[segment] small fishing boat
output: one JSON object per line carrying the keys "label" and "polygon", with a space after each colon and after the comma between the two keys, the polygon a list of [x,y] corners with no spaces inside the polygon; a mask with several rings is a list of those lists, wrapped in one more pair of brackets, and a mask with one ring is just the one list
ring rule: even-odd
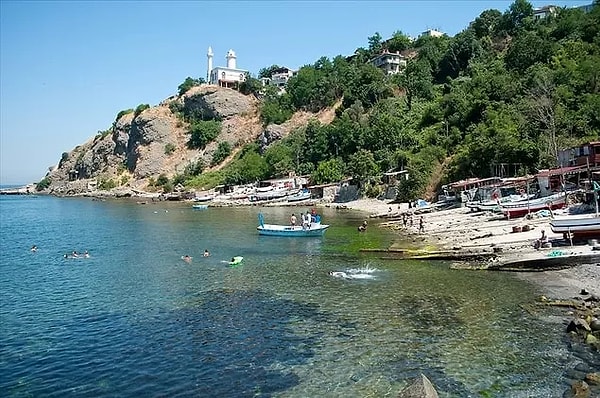
{"label": "small fishing boat", "polygon": [[581,237],[600,237],[600,215],[591,213],[591,214],[569,215],[555,218],[550,223],[552,231],[556,233],[569,233],[578,238]]}
{"label": "small fishing boat", "polygon": [[203,210],[208,209],[208,205],[206,204],[195,204],[191,207],[195,210]]}
{"label": "small fishing boat", "polygon": [[212,195],[204,195],[202,196],[196,196],[192,199],[196,202],[205,202],[210,201],[214,199],[214,196]]}
{"label": "small fishing boat", "polygon": [[288,196],[287,199],[288,202],[296,202],[311,199],[311,194],[308,190],[304,190],[292,195]]}
{"label": "small fishing boat", "polygon": [[325,224],[320,224],[320,217],[317,216],[317,222],[311,222],[309,226],[294,226],[288,225],[266,224],[264,222],[263,215],[259,213],[259,225],[257,229],[260,235],[269,236],[299,237],[308,237],[323,236],[329,226]]}
{"label": "small fishing boat", "polygon": [[532,213],[546,209],[553,210],[565,207],[566,203],[566,194],[562,193],[558,193],[550,196],[535,199],[511,203],[501,204],[500,206],[503,213],[508,219],[522,217],[530,213]]}

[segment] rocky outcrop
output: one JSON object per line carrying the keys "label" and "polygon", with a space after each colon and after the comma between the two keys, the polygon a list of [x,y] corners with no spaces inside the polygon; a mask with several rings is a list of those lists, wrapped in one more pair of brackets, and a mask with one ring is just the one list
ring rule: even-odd
{"label": "rocky outcrop", "polygon": [[410,384],[400,392],[398,398],[438,398],[437,392],[432,384],[428,378],[425,375],[421,374],[419,376],[412,380]]}
{"label": "rocky outcrop", "polygon": [[184,94],[182,99],[184,108],[186,113],[198,115],[204,120],[211,119],[221,120],[230,118],[237,115],[242,115],[251,111],[254,104],[253,97],[247,96],[233,90],[224,89],[211,85],[201,85],[203,86],[194,87]]}

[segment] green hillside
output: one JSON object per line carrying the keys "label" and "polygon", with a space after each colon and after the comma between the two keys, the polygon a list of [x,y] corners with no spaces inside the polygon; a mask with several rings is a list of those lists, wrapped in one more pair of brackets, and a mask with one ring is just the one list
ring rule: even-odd
{"label": "green hillside", "polygon": [[[524,0],[516,0],[506,11],[486,10],[455,37],[422,37],[413,41],[399,31],[386,41],[377,33],[368,38],[368,46],[359,48],[349,57],[322,58],[301,68],[296,76],[291,78],[284,94],[264,90],[256,79],[251,78],[240,88],[243,92],[261,97],[260,117],[264,125],[284,122],[295,112],[303,110],[313,112],[325,109],[341,102],[333,122],[327,125],[312,122],[261,152],[258,144],[245,147],[229,165],[216,173],[203,175],[187,183],[194,185],[209,181],[237,184],[284,176],[291,172],[311,175],[314,184],[336,181],[350,175],[360,182],[363,193],[377,195],[381,172],[393,169],[408,169],[411,178],[400,186],[399,200],[414,199],[422,195],[432,180],[443,182],[475,176],[485,177],[497,174],[499,164],[512,164],[511,174],[532,173],[538,168],[556,167],[557,150],[597,139],[600,135],[600,10],[598,0],[590,12],[574,8],[557,9],[555,14],[539,19],[534,18],[532,5]],[[385,49],[408,55],[408,62],[403,74],[386,75],[368,61]]]}

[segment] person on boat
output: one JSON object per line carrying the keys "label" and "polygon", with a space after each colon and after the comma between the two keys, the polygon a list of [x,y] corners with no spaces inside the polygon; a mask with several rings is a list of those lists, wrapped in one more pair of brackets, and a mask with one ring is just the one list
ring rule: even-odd
{"label": "person on boat", "polygon": [[204,253],[203,254],[204,257],[206,257],[210,256],[210,251],[209,253],[208,249],[205,249]]}
{"label": "person on boat", "polygon": [[365,232],[367,229],[367,220],[364,220],[362,224],[358,227],[358,231],[361,232]]}
{"label": "person on boat", "polygon": [[305,211],[307,212],[302,216],[303,222],[303,228],[308,229],[310,228],[311,220],[311,216],[309,211]]}
{"label": "person on boat", "polygon": [[33,245],[30,250],[32,251],[30,252],[36,252],[37,250],[37,246],[35,245]]}
{"label": "person on boat", "polygon": [[291,215],[290,222],[291,226],[294,227],[295,227],[297,220],[297,219],[294,213]]}

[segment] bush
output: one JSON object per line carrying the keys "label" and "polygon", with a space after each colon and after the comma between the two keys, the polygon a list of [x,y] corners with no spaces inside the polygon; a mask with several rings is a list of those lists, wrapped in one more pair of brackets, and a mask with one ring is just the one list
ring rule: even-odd
{"label": "bush", "polygon": [[178,95],[180,96],[187,92],[188,91],[193,87],[198,86],[206,82],[203,78],[199,78],[195,79],[190,77],[187,77],[184,81],[183,83],[178,86]]}
{"label": "bush", "polygon": [[197,121],[191,125],[189,132],[191,136],[188,142],[188,147],[191,149],[201,149],[205,148],[206,144],[214,140],[220,134],[221,130],[221,123],[217,121]]}
{"label": "bush", "polygon": [[191,162],[187,165],[186,166],[184,170],[184,175],[186,179],[192,177],[200,175],[203,171],[206,165],[203,159],[200,159],[195,162]]}
{"label": "bush", "polygon": [[145,110],[150,108],[150,105],[148,104],[141,104],[137,106],[134,112],[134,117],[136,117],[140,114]]}
{"label": "bush", "polygon": [[118,120],[123,116],[130,113],[132,113],[135,111],[132,109],[125,109],[127,110],[122,110],[119,112],[118,113],[115,120],[117,121]]}
{"label": "bush", "polygon": [[211,166],[213,166],[220,163],[231,154],[231,146],[228,142],[224,141],[219,143],[217,149],[213,154],[211,164]]}
{"label": "bush", "polygon": [[164,148],[164,151],[165,155],[171,155],[176,149],[175,145],[171,143],[167,143]]}
{"label": "bush", "polygon": [[49,177],[44,177],[41,181],[36,184],[36,189],[37,191],[41,191],[46,189],[49,188],[49,187],[51,183],[51,178]]}
{"label": "bush", "polygon": [[164,174],[160,174],[157,179],[155,183],[156,186],[163,186],[169,182],[169,178]]}
{"label": "bush", "polygon": [[117,185],[115,181],[112,178],[107,180],[105,179],[101,179],[98,185],[98,189],[101,190],[109,190],[115,188]]}

